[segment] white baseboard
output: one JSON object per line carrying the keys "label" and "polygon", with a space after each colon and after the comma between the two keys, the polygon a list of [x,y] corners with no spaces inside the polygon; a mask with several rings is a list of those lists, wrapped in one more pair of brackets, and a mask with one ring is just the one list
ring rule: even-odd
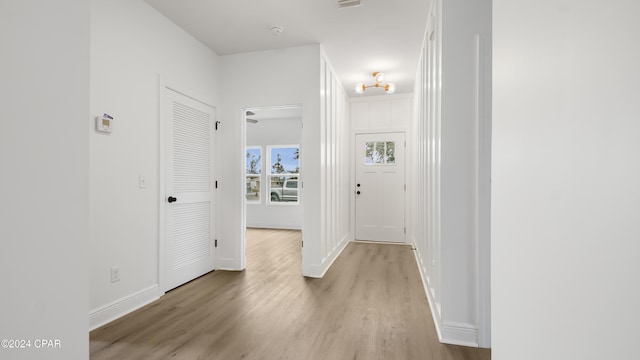
{"label": "white baseboard", "polygon": [[478,329],[474,326],[470,324],[449,322],[445,321],[442,325],[440,342],[449,344],[473,347],[479,347],[478,340]]}
{"label": "white baseboard", "polygon": [[218,259],[217,264],[216,270],[235,271],[241,271],[245,269],[240,269],[238,268],[237,259],[233,258],[220,258],[222,259]]}
{"label": "white baseboard", "polygon": [[345,248],[349,241],[349,234],[346,234],[336,246],[332,252],[323,260],[322,264],[311,264],[309,273],[303,275],[307,277],[318,278],[322,278],[330,268]]}
{"label": "white baseboard", "polygon": [[247,223],[246,228],[267,229],[292,230],[301,230],[301,228],[300,224],[287,224],[275,225],[267,223],[268,224],[248,224]]}
{"label": "white baseboard", "polygon": [[427,276],[424,272],[424,266],[421,255],[414,243],[416,261],[421,278],[423,287],[427,298],[438,337],[441,343],[474,347],[479,347],[478,340],[478,328],[470,324],[442,321],[440,308],[433,297],[433,290],[431,289],[427,280]]}
{"label": "white baseboard", "polygon": [[323,268],[322,265],[316,264],[311,264],[309,268],[311,270],[307,273],[303,273],[303,276],[313,278],[322,278],[324,274]]}
{"label": "white baseboard", "polygon": [[89,314],[89,321],[90,331],[95,329],[129,313],[158,299],[163,295],[160,291],[157,284],[124,297],[110,303],[93,310]]}
{"label": "white baseboard", "polygon": [[421,255],[414,242],[413,244],[415,257],[422,283],[425,294],[427,298],[433,321],[435,325],[436,331],[440,342],[442,342],[442,337],[441,328],[440,324],[442,323],[440,315],[440,309],[436,305],[435,300],[432,295],[432,292],[427,282],[427,277],[423,270],[423,263]]}

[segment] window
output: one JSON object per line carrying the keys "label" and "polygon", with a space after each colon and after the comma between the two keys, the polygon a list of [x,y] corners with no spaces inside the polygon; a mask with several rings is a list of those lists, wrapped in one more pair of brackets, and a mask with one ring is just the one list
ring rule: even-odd
{"label": "window", "polygon": [[365,152],[364,161],[365,165],[395,165],[395,141],[378,141],[376,142],[366,142],[365,147]]}
{"label": "window", "polygon": [[269,203],[282,203],[297,204],[299,200],[298,193],[298,181],[300,170],[300,166],[299,145],[280,145],[276,146],[268,146],[267,151],[269,159],[268,179]]}
{"label": "window", "polygon": [[245,168],[246,186],[246,201],[249,203],[260,203],[260,182],[262,170],[262,164],[261,160],[262,156],[262,151],[261,147],[246,147],[246,164]]}

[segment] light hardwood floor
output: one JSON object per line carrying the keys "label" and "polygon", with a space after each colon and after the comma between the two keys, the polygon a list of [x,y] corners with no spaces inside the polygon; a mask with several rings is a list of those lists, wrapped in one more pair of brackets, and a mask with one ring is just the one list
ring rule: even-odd
{"label": "light hardwood floor", "polygon": [[247,270],[243,272],[216,271],[203,276],[168,293],[159,300],[89,333],[91,359],[334,359],[372,359],[489,360],[490,350],[439,344],[412,251],[410,246],[361,243],[350,243],[322,280],[301,277],[300,232],[288,230],[247,229]]}

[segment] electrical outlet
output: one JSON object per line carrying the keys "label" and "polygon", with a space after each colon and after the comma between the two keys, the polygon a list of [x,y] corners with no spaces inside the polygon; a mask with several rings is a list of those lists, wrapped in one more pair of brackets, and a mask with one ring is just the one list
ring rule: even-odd
{"label": "electrical outlet", "polygon": [[111,283],[114,283],[120,281],[120,267],[118,266],[116,266],[111,268]]}

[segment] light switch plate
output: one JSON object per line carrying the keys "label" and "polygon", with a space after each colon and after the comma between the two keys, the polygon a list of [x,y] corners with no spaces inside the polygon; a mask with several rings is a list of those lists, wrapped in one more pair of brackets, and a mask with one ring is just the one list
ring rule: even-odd
{"label": "light switch plate", "polygon": [[145,189],[147,188],[147,184],[146,177],[143,175],[139,175],[139,188],[141,189]]}

